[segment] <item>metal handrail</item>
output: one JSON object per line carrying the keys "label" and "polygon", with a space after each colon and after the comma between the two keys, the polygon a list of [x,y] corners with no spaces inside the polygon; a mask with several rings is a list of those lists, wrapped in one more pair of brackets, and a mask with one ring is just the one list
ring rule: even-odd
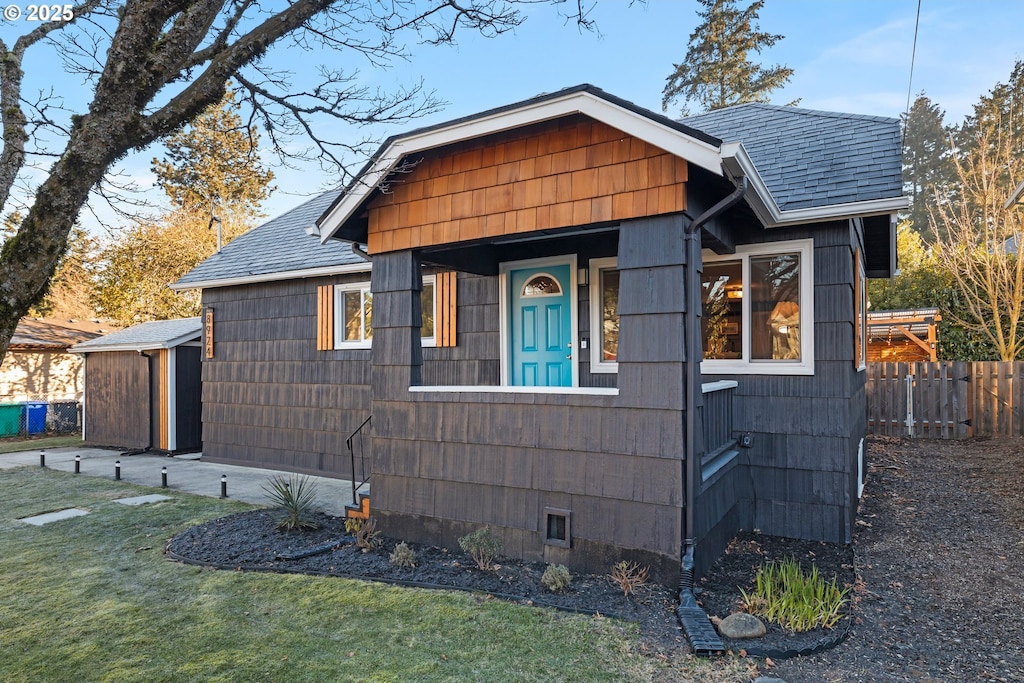
{"label": "metal handrail", "polygon": [[357,491],[369,480],[369,476],[366,472],[365,459],[365,455],[361,453],[360,458],[364,477],[363,481],[357,483],[355,464],[354,439],[359,436],[364,428],[371,423],[372,415],[366,418],[359,426],[356,430],[351,433],[346,440],[346,446],[350,454],[352,481],[352,503],[355,507],[359,505]]}

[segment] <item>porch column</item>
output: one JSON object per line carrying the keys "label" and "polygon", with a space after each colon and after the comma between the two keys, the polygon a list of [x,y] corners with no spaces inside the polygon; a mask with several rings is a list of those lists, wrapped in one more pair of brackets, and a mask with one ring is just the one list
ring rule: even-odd
{"label": "porch column", "polygon": [[[682,410],[684,406],[683,378],[686,355],[684,336],[684,316],[686,308],[686,278],[683,215],[668,215],[625,222],[620,226],[618,260],[620,283],[618,306],[620,318],[620,334],[618,352],[618,383],[620,404],[641,408]],[[664,453],[665,457],[682,458],[682,453]]]}
{"label": "porch column", "polygon": [[372,325],[373,333],[371,357],[372,361],[371,396],[373,401],[407,399],[408,386],[421,384],[422,354],[420,337],[422,280],[419,253],[410,250],[374,255],[371,275],[371,289],[373,296]]}

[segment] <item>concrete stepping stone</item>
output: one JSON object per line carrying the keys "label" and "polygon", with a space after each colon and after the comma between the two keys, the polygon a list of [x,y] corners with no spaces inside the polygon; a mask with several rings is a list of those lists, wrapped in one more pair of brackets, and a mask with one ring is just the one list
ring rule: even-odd
{"label": "concrete stepping stone", "polygon": [[76,508],[70,508],[62,510],[56,511],[28,517],[22,518],[19,520],[25,523],[37,526],[42,526],[46,524],[62,520],[83,516],[89,514],[88,511]]}
{"label": "concrete stepping stone", "polygon": [[119,499],[115,499],[113,502],[124,505],[135,506],[146,504],[159,502],[172,499],[171,497],[159,494],[151,494],[145,495]]}

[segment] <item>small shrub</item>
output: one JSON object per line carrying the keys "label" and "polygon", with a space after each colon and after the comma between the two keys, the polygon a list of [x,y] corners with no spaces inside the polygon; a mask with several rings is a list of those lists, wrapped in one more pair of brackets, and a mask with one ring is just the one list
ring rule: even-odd
{"label": "small shrub", "polygon": [[345,532],[349,535],[354,536],[363,528],[364,520],[360,518],[345,518],[344,525]]}
{"label": "small shrub", "polygon": [[317,484],[304,475],[274,475],[262,488],[273,506],[284,512],[285,516],[277,525],[277,529],[292,530],[314,529],[319,526],[310,519],[316,505]]}
{"label": "small shrub", "polygon": [[612,579],[623,591],[625,596],[628,596],[639,588],[647,583],[649,572],[649,567],[642,566],[635,562],[630,562],[623,560],[613,566],[611,574]]}
{"label": "small shrub", "polygon": [[485,526],[469,534],[458,539],[460,547],[472,557],[476,563],[478,568],[485,571],[491,570],[493,565],[493,559],[500,549],[500,541],[489,527]]}
{"label": "small shrub", "polygon": [[[380,533],[375,521],[372,517],[365,520],[357,520],[361,523],[356,526],[355,530],[350,532],[354,535],[357,547],[361,549],[365,552],[372,550],[376,547]],[[346,531],[349,530],[348,522],[346,522]]]}
{"label": "small shrub", "polygon": [[782,562],[772,562],[758,569],[756,580],[756,589],[751,595],[741,589],[742,597],[748,612],[795,632],[808,631],[818,627],[833,628],[842,617],[842,608],[847,603],[848,588],[839,589],[836,577],[827,583],[820,575],[816,566],[807,575],[793,558]]}
{"label": "small shrub", "polygon": [[405,542],[401,542],[395,546],[390,556],[390,562],[398,567],[413,568],[416,566],[416,553]]}
{"label": "small shrub", "polygon": [[548,565],[543,573],[541,580],[546,589],[554,593],[562,593],[568,588],[572,580],[572,576],[568,570],[564,565]]}

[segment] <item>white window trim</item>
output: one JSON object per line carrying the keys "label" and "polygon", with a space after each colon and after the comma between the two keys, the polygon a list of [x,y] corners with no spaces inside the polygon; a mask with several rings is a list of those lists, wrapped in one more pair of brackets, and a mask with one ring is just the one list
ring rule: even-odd
{"label": "white window trim", "polygon": [[[736,246],[736,254],[718,255],[708,249],[703,252],[703,263],[741,260],[744,292],[742,311],[743,320],[742,359],[704,359],[701,364],[701,372],[705,375],[749,374],[754,375],[814,375],[814,282],[813,239],[796,240]],[[751,360],[750,297],[749,293],[750,279],[749,258],[758,256],[794,252],[800,253],[800,307],[801,323],[800,327],[801,361],[770,360]]]}
{"label": "white window trim", "polygon": [[[369,280],[360,282],[348,283],[334,285],[334,349],[340,349],[371,348],[373,338],[354,341],[344,339],[344,308],[342,304],[342,293],[355,291],[372,293]],[[437,288],[435,275],[425,275],[422,280],[424,285],[430,284],[433,288],[434,325],[435,335],[430,337],[421,337],[422,347],[436,347],[437,316]]]}
{"label": "white window trim", "polygon": [[[369,281],[338,284],[334,285],[334,349],[366,349],[371,348],[372,339],[349,340],[345,339],[345,320],[343,300],[343,294],[347,292],[360,292],[362,301],[362,293],[371,293]],[[365,336],[365,328],[361,331]]]}
{"label": "white window trim", "polygon": [[436,347],[436,337],[438,320],[437,319],[437,287],[435,275],[423,275],[422,282],[424,287],[428,284],[432,285],[433,289],[433,298],[434,332],[434,336],[428,337],[421,337],[421,343],[422,347]]}
{"label": "white window trim", "polygon": [[618,373],[618,361],[604,361],[603,356],[603,313],[601,303],[601,293],[600,271],[604,269],[612,269],[617,268],[617,257],[589,259],[590,305],[590,329],[591,333],[590,348],[590,373]]}

